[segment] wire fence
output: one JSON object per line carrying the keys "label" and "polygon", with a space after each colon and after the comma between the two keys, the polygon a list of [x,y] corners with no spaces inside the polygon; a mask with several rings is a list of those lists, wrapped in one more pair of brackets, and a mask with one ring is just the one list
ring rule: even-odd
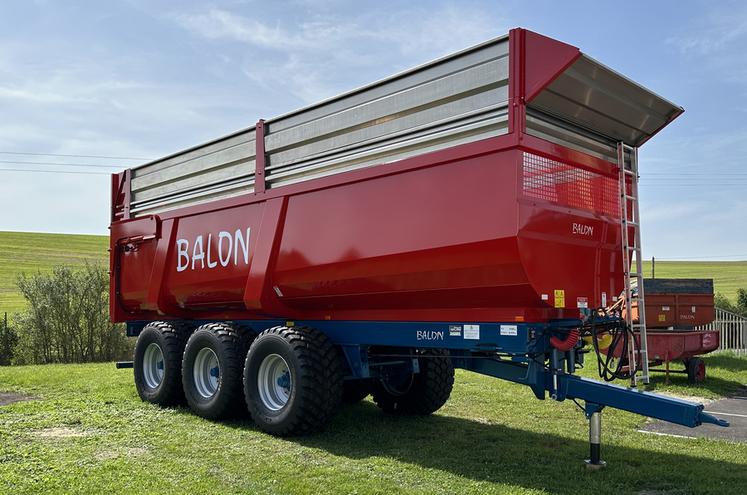
{"label": "wire fence", "polygon": [[747,318],[741,316],[726,310],[719,308],[715,308],[716,318],[713,323],[696,328],[699,330],[715,330],[720,332],[720,344],[717,351],[731,351],[740,354],[747,354]]}

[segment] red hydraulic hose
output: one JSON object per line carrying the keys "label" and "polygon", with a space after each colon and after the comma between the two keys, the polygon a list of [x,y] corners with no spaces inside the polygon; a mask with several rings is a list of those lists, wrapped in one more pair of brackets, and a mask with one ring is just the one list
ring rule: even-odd
{"label": "red hydraulic hose", "polygon": [[579,338],[580,333],[579,329],[572,329],[564,341],[555,336],[550,337],[550,342],[552,346],[561,351],[567,352],[574,348]]}

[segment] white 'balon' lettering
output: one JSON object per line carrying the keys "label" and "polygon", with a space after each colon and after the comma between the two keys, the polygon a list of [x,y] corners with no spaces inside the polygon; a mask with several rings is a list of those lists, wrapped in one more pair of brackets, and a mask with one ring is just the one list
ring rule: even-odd
{"label": "white 'balon' lettering", "polygon": [[[232,246],[233,245],[231,236],[228,232],[222,231],[219,234],[218,248],[220,264],[224,267],[228,266],[231,258]],[[223,243],[224,239],[228,239],[228,251],[224,260],[223,253]]]}
{"label": "white 'balon' lettering", "polygon": [[[177,239],[177,272],[181,272],[187,269],[189,265],[189,254],[188,250],[189,244],[187,240],[183,239]],[[181,262],[185,259],[184,263]]]}
{"label": "white 'balon' lettering", "polygon": [[204,260],[205,256],[203,245],[203,236],[199,235],[196,239],[194,244],[192,256],[191,269],[194,270],[196,261],[200,261],[202,270],[205,266]]}
{"label": "white 'balon' lettering", "polygon": [[237,229],[233,235],[227,231],[219,231],[217,238],[217,262],[213,257],[213,236],[211,232],[207,236],[207,246],[204,245],[204,234],[197,235],[192,244],[192,248],[190,253],[190,242],[186,239],[176,239],[176,249],[177,273],[189,269],[193,270],[214,269],[220,264],[221,267],[228,267],[233,260],[233,266],[249,265],[250,228],[247,228],[245,237],[242,229]]}
{"label": "white 'balon' lettering", "polygon": [[589,236],[589,237],[593,236],[594,227],[589,225],[577,223],[572,223],[572,233],[578,235]]}

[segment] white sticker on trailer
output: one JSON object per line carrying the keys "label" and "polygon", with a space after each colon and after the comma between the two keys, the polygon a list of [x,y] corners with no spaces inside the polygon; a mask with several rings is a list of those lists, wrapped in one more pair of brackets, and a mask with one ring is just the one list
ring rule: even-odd
{"label": "white sticker on trailer", "polygon": [[500,335],[503,336],[517,336],[518,334],[518,326],[516,325],[500,325]]}
{"label": "white sticker on trailer", "polygon": [[464,339],[479,340],[480,336],[480,325],[463,325],[463,335]]}

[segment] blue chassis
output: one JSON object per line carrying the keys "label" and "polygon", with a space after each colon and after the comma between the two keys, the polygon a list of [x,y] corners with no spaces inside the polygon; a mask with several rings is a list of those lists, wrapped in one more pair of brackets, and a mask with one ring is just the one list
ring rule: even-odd
{"label": "blue chassis", "polygon": [[[420,322],[352,321],[313,320],[309,321],[265,320],[238,321],[258,332],[274,326],[305,326],[315,328],[323,332],[336,344],[341,346],[349,366],[349,379],[358,379],[378,376],[384,366],[406,366],[409,371],[418,372],[417,359],[406,357],[414,349],[448,349],[455,367],[529,386],[537,398],[545,399],[547,395],[558,401],[569,399],[584,400],[587,417],[607,406],[691,427],[707,422],[727,427],[729,423],[704,412],[703,405],[660,395],[579,377],[574,374],[576,363],[583,363],[583,356],[578,348],[568,352],[561,352],[550,345],[550,337],[557,334],[561,339],[570,329],[581,327],[582,320],[568,319],[548,323]],[[393,349],[388,355],[396,359],[383,362],[369,359],[369,349],[373,346]],[[148,322],[131,322],[126,325],[128,336],[137,336]],[[199,324],[208,322],[194,321]]]}

